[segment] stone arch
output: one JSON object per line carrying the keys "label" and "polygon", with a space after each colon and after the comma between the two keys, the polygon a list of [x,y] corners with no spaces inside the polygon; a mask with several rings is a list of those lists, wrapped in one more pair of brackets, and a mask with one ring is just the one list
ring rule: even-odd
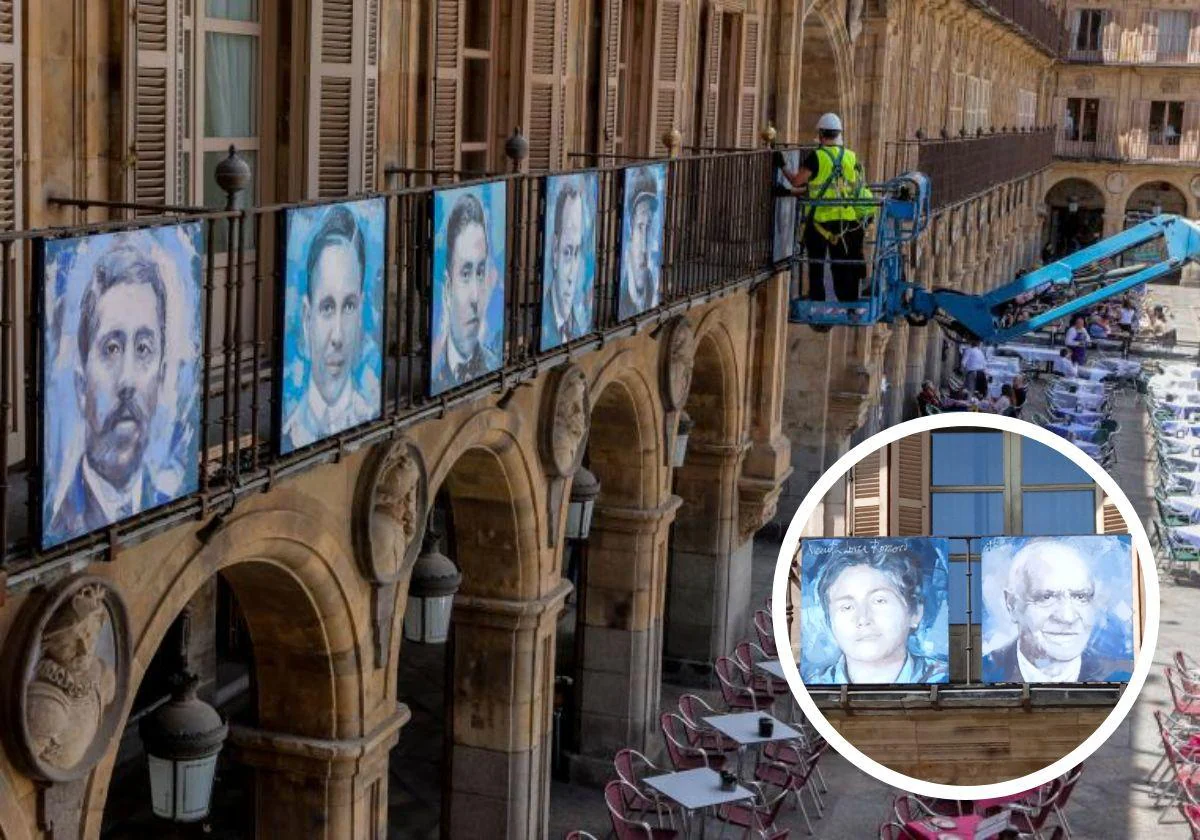
{"label": "stone arch", "polygon": [[[663,503],[664,469],[661,455],[664,438],[662,427],[663,415],[657,383],[650,381],[640,367],[633,366],[626,350],[614,355],[594,376],[590,386],[592,413],[588,450],[592,470],[601,481],[601,504],[608,506],[617,505],[634,509],[653,508]],[[635,469],[627,471],[613,470],[622,459]]]}
{"label": "stone arch", "polygon": [[[1089,203],[1098,202],[1102,210],[1106,200],[1107,192],[1104,184],[1097,178],[1085,173],[1072,173],[1049,181],[1045,186],[1043,194],[1045,203],[1050,203],[1060,199],[1064,204],[1069,197],[1068,192],[1074,187],[1078,188],[1089,199]],[[1091,194],[1086,191],[1088,187],[1094,189],[1095,193]]]}
{"label": "stone arch", "polygon": [[[808,141],[815,137],[815,124],[822,114],[831,111],[838,113],[846,124],[848,144],[852,146],[860,143],[865,134],[857,125],[854,91],[853,47],[840,10],[842,4],[828,0],[809,10],[803,21],[801,36],[801,79],[796,102],[796,121],[787,136],[797,141]],[[833,71],[834,79],[828,78],[829,68]]]}
{"label": "stone arch", "polygon": [[696,326],[696,351],[692,374],[692,384],[686,408],[695,425],[696,440],[716,442],[736,442],[741,436],[744,399],[742,385],[744,378],[739,371],[737,346],[723,317],[726,309],[710,311]]}
{"label": "stone arch", "polygon": [[[355,801],[344,801],[345,813],[335,815],[330,802],[328,769],[311,768],[317,775],[307,779],[298,765],[287,765],[315,741],[331,745],[362,739],[391,712],[369,694],[370,633],[362,620],[365,586],[347,552],[333,514],[319,502],[296,490],[280,489],[271,494],[268,503],[233,513],[203,546],[188,537],[170,551],[156,570],[135,580],[140,587],[163,594],[144,615],[130,614],[133,643],[131,686],[121,718],[127,721],[137,689],[154,654],[184,608],[210,578],[220,573],[230,585],[241,604],[254,652],[257,705],[254,731],[271,740],[270,748],[254,747],[244,753],[232,735],[227,749],[258,768],[257,824],[266,831],[279,832],[313,819],[348,830]],[[85,799],[84,835],[99,836],[115,755],[113,749],[91,774]],[[301,782],[313,782],[307,789],[313,796],[287,797],[282,793]],[[268,757],[265,765],[254,761],[253,755]]]}
{"label": "stone arch", "polygon": [[[1043,240],[1048,246],[1053,257],[1061,257],[1100,238],[1104,231],[1106,213],[1109,207],[1109,197],[1103,186],[1089,176],[1077,174],[1054,180],[1044,191],[1045,200],[1048,210],[1043,229]],[[1072,201],[1078,206],[1071,210]]]}
{"label": "stone arch", "polygon": [[1131,212],[1149,212],[1156,202],[1161,204],[1164,213],[1171,213],[1183,215],[1191,215],[1192,201],[1189,197],[1189,191],[1186,185],[1181,185],[1170,179],[1146,177],[1131,184],[1123,198],[1121,213],[1126,216]]}

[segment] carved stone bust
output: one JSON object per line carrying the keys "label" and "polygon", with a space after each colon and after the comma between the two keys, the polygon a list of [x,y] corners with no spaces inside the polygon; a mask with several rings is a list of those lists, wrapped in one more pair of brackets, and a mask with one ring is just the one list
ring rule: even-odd
{"label": "carved stone bust", "polygon": [[674,411],[682,409],[687,401],[690,390],[693,365],[695,353],[695,336],[686,318],[678,317],[669,323],[663,343],[661,381],[662,398],[667,411]]}
{"label": "carved stone bust", "polygon": [[355,526],[356,550],[364,576],[373,584],[381,585],[395,582],[415,560],[420,545],[426,517],[427,497],[427,481],[424,463],[419,450],[409,441],[401,440],[381,448],[374,461],[368,464],[361,476],[355,512],[358,521]]}
{"label": "carved stone bust", "polygon": [[14,726],[8,727],[16,742],[17,752],[32,776],[52,781],[66,781],[82,777],[95,765],[113,735],[127,687],[129,643],[123,605],[114,590],[98,578],[79,576],[67,580],[46,598],[36,602],[36,612],[26,625],[20,683],[17,689]]}
{"label": "carved stone bust", "polygon": [[590,407],[587,378],[580,368],[572,365],[562,370],[547,389],[547,408],[544,415],[547,419],[543,431],[542,456],[550,473],[555,476],[566,476],[574,473],[582,458],[584,446],[590,427]]}

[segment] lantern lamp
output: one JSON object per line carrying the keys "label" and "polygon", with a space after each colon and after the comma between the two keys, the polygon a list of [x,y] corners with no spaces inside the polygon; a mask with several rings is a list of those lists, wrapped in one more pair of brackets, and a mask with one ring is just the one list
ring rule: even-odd
{"label": "lantern lamp", "polygon": [[461,574],[453,562],[438,550],[440,535],[431,527],[427,527],[423,545],[412,572],[404,624],[405,639],[426,644],[443,644],[448,636],[453,600],[461,582]]}
{"label": "lantern lamp", "polygon": [[684,466],[690,434],[694,427],[694,423],[686,412],[681,412],[678,423],[673,454],[673,460],[672,465],[677,468]]}
{"label": "lantern lamp", "polygon": [[566,538],[571,539],[584,540],[588,538],[596,499],[600,491],[600,483],[591,471],[581,466],[575,474],[570,495],[566,528]]}

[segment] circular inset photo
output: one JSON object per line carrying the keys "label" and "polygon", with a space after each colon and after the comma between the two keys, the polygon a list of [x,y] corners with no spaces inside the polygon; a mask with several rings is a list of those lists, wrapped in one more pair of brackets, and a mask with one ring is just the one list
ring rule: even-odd
{"label": "circular inset photo", "polygon": [[1044,429],[1012,418],[978,414],[943,414],[897,425],[855,447],[818,480],[789,524],[775,572],[772,600],[788,608],[772,612],[781,668],[805,717],[840,754],[881,782],[924,796],[963,800],[1018,795],[1062,776],[1090,756],[1123,721],[1147,677],[1158,629],[1158,583],[1149,540],[1130,503],[1112,477],[1074,445]]}

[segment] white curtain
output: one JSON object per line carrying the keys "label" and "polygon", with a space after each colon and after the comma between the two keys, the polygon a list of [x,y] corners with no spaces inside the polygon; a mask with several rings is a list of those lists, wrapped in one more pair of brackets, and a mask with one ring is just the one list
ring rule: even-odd
{"label": "white curtain", "polygon": [[205,136],[210,137],[242,137],[255,135],[256,131],[253,117],[254,105],[254,76],[257,40],[252,36],[210,32],[206,34],[205,75]]}

